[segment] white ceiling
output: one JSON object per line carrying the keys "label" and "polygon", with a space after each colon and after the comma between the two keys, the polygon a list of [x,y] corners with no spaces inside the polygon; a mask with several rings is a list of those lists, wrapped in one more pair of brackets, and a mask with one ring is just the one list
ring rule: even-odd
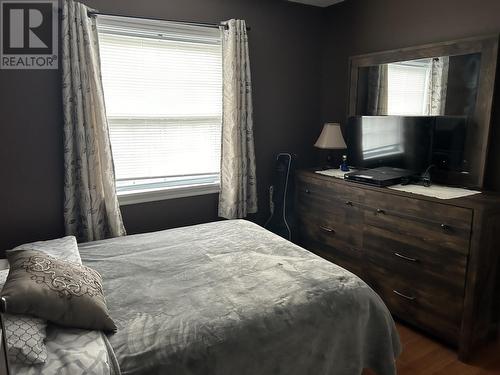
{"label": "white ceiling", "polygon": [[316,6],[321,7],[327,7],[334,4],[341,2],[345,0],[287,0],[289,1],[299,3]]}

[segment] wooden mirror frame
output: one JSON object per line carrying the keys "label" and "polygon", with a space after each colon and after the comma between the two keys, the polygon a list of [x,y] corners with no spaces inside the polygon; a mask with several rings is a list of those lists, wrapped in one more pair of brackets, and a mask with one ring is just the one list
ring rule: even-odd
{"label": "wooden mirror frame", "polygon": [[497,34],[431,44],[360,55],[349,57],[349,63],[350,67],[348,117],[355,116],[356,112],[359,68],[402,61],[421,59],[435,57],[463,55],[481,53],[481,64],[475,110],[472,119],[476,129],[468,129],[465,159],[469,162],[469,174],[462,174],[460,183],[466,187],[482,188],[484,183],[486,163],[488,152],[492,106],[497,64],[499,36]]}

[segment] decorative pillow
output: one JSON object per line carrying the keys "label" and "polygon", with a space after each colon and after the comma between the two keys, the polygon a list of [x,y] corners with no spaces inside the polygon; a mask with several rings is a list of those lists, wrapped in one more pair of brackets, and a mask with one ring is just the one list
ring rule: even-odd
{"label": "decorative pillow", "polygon": [[[25,315],[19,315],[3,314],[3,319],[6,333],[9,361],[31,365],[46,363],[47,358],[47,349],[44,342],[46,335],[47,324],[45,320]],[[8,270],[2,270],[0,273],[0,289],[2,288],[7,278]]]}
{"label": "decorative pillow", "polygon": [[46,330],[47,324],[45,320],[25,315],[18,315],[4,314],[3,317],[6,334],[9,360],[15,362],[31,365],[42,364],[46,362],[47,358],[47,349],[44,340],[46,336]]}
{"label": "decorative pillow", "polygon": [[[6,331],[9,360],[14,362],[31,365],[45,363],[47,358],[47,349],[44,342],[46,335],[47,324],[46,320],[27,315],[2,314]],[[41,251],[56,258],[71,261],[81,264],[81,260],[75,236],[67,236],[58,239],[28,243],[7,251],[7,253],[24,250],[36,250]],[[0,270],[0,291],[6,280],[9,270]]]}
{"label": "decorative pillow", "polygon": [[57,259],[39,251],[29,250],[20,250],[6,253],[10,264],[10,271],[1,295],[6,299],[6,309],[9,313],[33,315],[63,326],[78,328],[111,331],[116,331],[116,326],[110,316],[105,302],[102,285],[102,279],[98,272],[90,268],[80,264]]}

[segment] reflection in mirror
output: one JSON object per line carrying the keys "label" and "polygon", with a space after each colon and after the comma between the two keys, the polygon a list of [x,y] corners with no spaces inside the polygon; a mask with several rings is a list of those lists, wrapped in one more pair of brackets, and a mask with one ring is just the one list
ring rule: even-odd
{"label": "reflection in mirror", "polygon": [[365,126],[361,127],[361,135],[363,155],[362,156],[365,161],[393,157],[404,154],[403,129],[400,122],[392,120],[384,121],[379,117],[375,117],[366,122]]}
{"label": "reflection in mirror", "polygon": [[474,112],[479,82],[479,76],[481,53],[467,55],[445,56],[390,63],[359,68],[357,105],[356,109],[357,115],[370,115],[437,116],[447,115],[460,116],[471,116]]}

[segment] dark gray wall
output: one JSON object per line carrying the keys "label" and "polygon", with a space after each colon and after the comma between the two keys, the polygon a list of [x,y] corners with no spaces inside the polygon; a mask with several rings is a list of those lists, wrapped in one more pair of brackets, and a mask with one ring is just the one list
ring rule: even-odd
{"label": "dark gray wall", "polygon": [[[500,31],[500,0],[348,0],[325,10],[293,4],[280,0],[172,0],[166,1],[144,0],[85,0],[87,4],[102,11],[134,15],[207,22],[215,22],[231,18],[244,18],[251,27],[250,42],[254,89],[255,131],[260,205],[260,214],[253,218],[261,223],[267,215],[267,199],[266,190],[271,178],[274,153],[281,151],[292,151],[299,154],[302,166],[314,163],[316,154],[311,146],[320,130],[322,120],[345,120],[347,100],[347,58],[352,55],[496,32]],[[62,157],[62,121],[59,71],[10,71],[0,70],[0,208],[0,250],[28,241],[57,237],[63,234],[62,207],[63,162]],[[216,219],[217,195],[210,195],[127,206],[123,206],[123,215],[128,231],[134,233],[208,221]],[[488,179],[489,185],[500,191],[500,133],[497,129],[498,116],[495,116]]]}
{"label": "dark gray wall", "polygon": [[[327,9],[325,29],[325,43],[323,63],[322,90],[322,119],[346,121],[347,113],[348,83],[348,57],[354,55],[475,36],[500,32],[500,1],[493,0],[348,0]],[[487,170],[486,187],[495,190],[500,190],[500,147],[499,114],[494,111],[493,126]],[[498,98],[495,107],[500,104]]]}
{"label": "dark gray wall", "polygon": [[[303,165],[311,164],[311,152],[319,121],[320,101],[321,27],[324,14],[320,9],[298,5],[279,0],[171,0],[167,1],[147,0],[89,0],[83,2],[101,11],[131,15],[203,22],[217,22],[231,18],[245,19],[250,27],[250,49],[254,87],[255,131],[260,207],[260,214],[253,218],[261,222],[267,215],[266,189],[270,182],[274,153],[281,151],[291,151],[299,154]],[[0,218],[0,250],[28,241],[63,236],[62,205],[63,198],[62,119],[60,77],[57,71],[0,71],[0,200],[2,211]],[[121,208],[129,234],[215,220],[217,216],[217,195],[209,195],[128,206]]]}

